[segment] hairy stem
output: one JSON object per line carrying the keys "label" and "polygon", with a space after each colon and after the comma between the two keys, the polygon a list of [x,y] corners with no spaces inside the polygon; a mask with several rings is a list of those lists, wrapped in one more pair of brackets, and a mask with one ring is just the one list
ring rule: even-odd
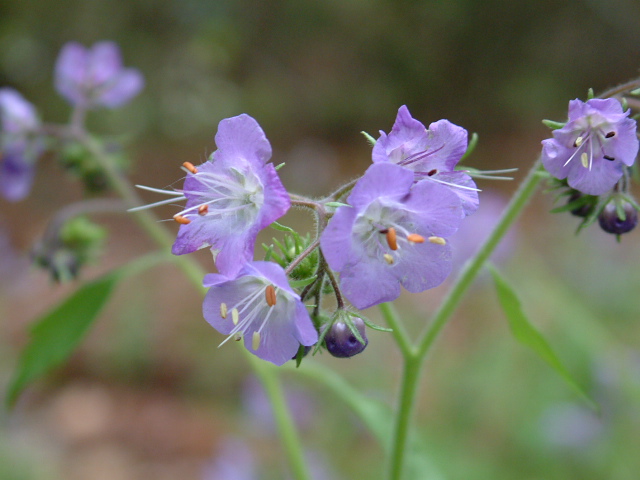
{"label": "hairy stem", "polygon": [[[275,368],[266,364],[249,353],[246,349],[242,348],[243,353],[264,387],[273,408],[275,420],[281,439],[284,450],[296,480],[309,480],[310,476],[307,469],[299,437],[293,421],[286,404],[281,386],[277,378]],[[100,143],[84,132],[79,132],[74,135],[91,152],[109,180],[110,185],[124,201],[127,207],[133,207],[143,204],[134,188],[110,160],[108,153],[104,151]],[[133,213],[134,217],[150,237],[163,249],[169,251],[173,243],[174,237],[166,228],[159,223],[157,217],[148,210],[141,210]],[[181,255],[174,261],[194,286],[204,294],[205,290],[202,284],[202,280],[206,272],[193,258],[186,255]]]}
{"label": "hairy stem", "polygon": [[[394,336],[402,352],[412,352],[403,356],[403,372],[398,403],[391,443],[391,453],[387,476],[388,480],[402,480],[408,437],[416,401],[421,368],[433,344],[459,304],[462,298],[482,267],[533,195],[542,177],[539,173],[541,168],[541,161],[537,160],[507,206],[497,225],[476,255],[468,262],[436,313],[430,325],[420,337],[414,349],[407,344],[407,335],[398,334]],[[395,325],[394,330],[400,323],[384,303],[381,307],[384,317],[392,320],[389,325]]]}

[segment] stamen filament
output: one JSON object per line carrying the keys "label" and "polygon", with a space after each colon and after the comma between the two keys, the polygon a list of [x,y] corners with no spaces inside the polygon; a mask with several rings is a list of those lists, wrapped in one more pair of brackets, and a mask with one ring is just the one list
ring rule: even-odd
{"label": "stamen filament", "polygon": [[183,196],[183,192],[181,191],[173,191],[154,188],[142,185],[134,185],[138,188],[148,191],[161,194],[179,196]]}
{"label": "stamen filament", "polygon": [[152,208],[158,206],[172,203],[183,200],[186,197],[181,197],[183,198],[173,198],[167,199],[150,204],[140,206],[131,208],[126,211],[130,212],[133,212]]}

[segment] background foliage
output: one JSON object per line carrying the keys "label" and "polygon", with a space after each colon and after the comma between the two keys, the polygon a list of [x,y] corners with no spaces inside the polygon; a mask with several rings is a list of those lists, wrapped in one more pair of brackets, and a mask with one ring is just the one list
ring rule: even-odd
{"label": "background foliage", "polygon": [[[390,129],[398,107],[404,103],[424,124],[444,117],[482,136],[471,163],[482,168],[529,167],[548,131],[540,125],[541,118],[563,119],[569,98],[585,97],[588,86],[599,90],[637,75],[640,7],[632,1],[508,1],[328,0],[214,1],[0,0],[0,84],[17,87],[48,121],[65,121],[69,110],[52,88],[52,68],[60,47],[71,39],[88,45],[106,38],[120,43],[126,65],[141,68],[148,82],[144,93],[124,109],[91,114],[93,130],[113,135],[130,149],[134,182],[164,187],[179,177],[178,165],[187,160],[197,163],[215,148],[212,139],[219,119],[246,111],[260,122],[274,146],[274,163],[288,162],[281,174],[288,189],[320,194],[365,169],[370,161],[369,148],[358,132]],[[594,228],[574,237],[576,221],[566,215],[550,216],[551,199],[540,197],[522,219],[505,259],[506,274],[519,292],[525,310],[575,376],[603,408],[598,417],[542,362],[512,339],[489,282],[479,282],[431,357],[417,413],[432,454],[434,478],[633,479],[640,468],[635,446],[639,440],[640,368],[637,287],[640,283],[638,233],[631,233],[621,244]],[[282,466],[269,427],[258,428],[247,403],[247,368],[234,348],[215,349],[221,338],[201,318],[199,297],[172,267],[164,267],[122,284],[84,345],[67,366],[28,392],[13,413],[1,414],[0,478],[48,479],[53,478],[197,478],[229,436],[244,437],[254,449],[268,478],[282,478]],[[52,286],[44,273],[27,269],[26,252],[59,207],[82,196],[81,189],[50,160],[40,165],[33,196],[18,205],[2,203],[0,242],[0,384],[4,389],[29,324],[75,288]],[[305,417],[304,440],[336,478],[377,478],[379,452],[374,440],[331,393],[296,374],[286,374],[292,389],[314,405]],[[376,399],[387,400],[396,386],[397,366],[389,339],[371,331],[368,351],[350,361],[315,357]],[[83,273],[87,280],[146,251],[151,244],[127,218],[103,217],[112,233],[102,263]],[[403,297],[401,308],[411,328],[417,331],[442,294],[444,286],[424,294]],[[481,189],[509,194],[516,184],[484,184]],[[287,223],[305,225],[294,213]],[[202,251],[199,258],[209,267],[211,259]],[[159,213],[167,218],[174,212],[169,208]]]}

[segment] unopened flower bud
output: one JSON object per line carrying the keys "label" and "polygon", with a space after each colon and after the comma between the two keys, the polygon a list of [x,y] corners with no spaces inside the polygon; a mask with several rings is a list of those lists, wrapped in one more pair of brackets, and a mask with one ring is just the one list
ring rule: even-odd
{"label": "unopened flower bud", "polygon": [[[572,215],[584,218],[588,217],[592,212],[595,205],[595,202],[583,200],[584,203],[570,211]],[[582,193],[576,191],[570,195],[567,202],[568,205],[576,201],[585,197]],[[590,196],[590,198],[596,199],[597,197]]]}
{"label": "unopened flower bud", "polygon": [[600,214],[598,219],[600,226],[605,232],[618,235],[626,233],[634,229],[638,222],[638,214],[635,208],[629,202],[623,201],[622,206],[625,216],[624,220],[619,217],[615,202],[611,202],[606,205]]}
{"label": "unopened flower bud", "polygon": [[365,342],[364,344],[359,341],[347,325],[341,321],[334,322],[324,339],[327,349],[332,356],[340,358],[348,358],[362,352],[368,344],[363,320],[355,316],[352,321]]}

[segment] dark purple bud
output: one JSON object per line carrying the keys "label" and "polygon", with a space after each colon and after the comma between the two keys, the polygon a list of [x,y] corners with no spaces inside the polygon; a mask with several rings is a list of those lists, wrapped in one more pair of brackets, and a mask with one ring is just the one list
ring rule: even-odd
{"label": "dark purple bud", "polygon": [[324,339],[326,347],[330,354],[335,357],[342,358],[348,358],[362,352],[368,344],[368,340],[366,336],[364,322],[359,317],[353,317],[353,324],[356,328],[365,342],[363,345],[344,322],[338,321],[331,326]]}
{"label": "dark purple bud", "polygon": [[630,203],[625,201],[622,205],[622,208],[625,214],[625,220],[621,219],[617,211],[615,202],[611,202],[606,205],[599,216],[599,225],[605,232],[618,235],[626,233],[634,229],[638,222],[638,214],[635,208]]}
{"label": "dark purple bud", "polygon": [[[583,217],[583,218],[587,217],[592,213],[594,206],[594,202],[586,200],[585,196],[581,193],[576,191],[568,198],[567,204],[573,203],[581,199],[580,205],[570,211],[574,216]],[[592,198],[596,198],[589,196]]]}

